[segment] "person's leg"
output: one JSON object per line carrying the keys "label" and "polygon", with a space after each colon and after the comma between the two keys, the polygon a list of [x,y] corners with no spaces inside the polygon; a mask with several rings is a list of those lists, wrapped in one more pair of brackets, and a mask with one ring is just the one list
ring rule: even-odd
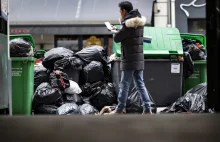
{"label": "person's leg", "polygon": [[144,108],[143,112],[150,112],[151,114],[151,110],[150,105],[151,101],[147,90],[144,82],[143,75],[143,71],[134,71],[133,76],[134,82],[138,92],[143,102]]}
{"label": "person's leg", "polygon": [[121,74],[121,79],[119,89],[120,87],[118,97],[118,104],[116,108],[116,112],[119,111],[117,112],[122,112],[126,106],[126,103],[129,91],[130,85],[132,80],[132,76],[134,71],[122,71]]}

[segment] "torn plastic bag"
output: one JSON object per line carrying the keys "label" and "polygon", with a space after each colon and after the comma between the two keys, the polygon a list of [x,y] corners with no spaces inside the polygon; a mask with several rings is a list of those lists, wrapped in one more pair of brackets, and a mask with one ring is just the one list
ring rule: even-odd
{"label": "torn plastic bag", "polygon": [[[135,86],[131,91],[131,93],[128,98],[126,108],[126,113],[143,113],[143,101],[142,101],[138,92]],[[149,96],[151,100],[150,105],[151,108],[153,113],[157,113],[157,108],[152,97],[148,91]]]}
{"label": "torn plastic bag", "polygon": [[82,104],[84,105],[80,106],[80,111],[82,115],[88,115],[97,114],[98,112],[99,111],[92,106],[93,105],[87,104]]}
{"label": "torn plastic bag", "polygon": [[37,64],[36,66],[35,64],[34,71],[34,92],[38,86],[42,83],[45,82],[49,82],[49,73],[48,73],[46,68],[44,68],[42,64]]}
{"label": "torn plastic bag", "polygon": [[184,73],[184,78],[187,79],[188,78],[193,74],[194,70],[194,62],[193,62],[191,57],[189,53],[188,52],[184,52],[184,71],[183,75]]}
{"label": "torn plastic bag", "polygon": [[183,96],[181,97],[175,102],[171,105],[162,111],[162,113],[183,113],[187,112],[194,113],[202,113],[209,112],[209,110],[207,106],[207,83],[202,83],[191,89]]}
{"label": "torn plastic bag", "polygon": [[10,52],[10,56],[13,57],[33,57],[34,55],[34,50],[32,46],[29,42],[24,40],[25,39],[20,38],[16,38],[14,39],[9,42]]}
{"label": "torn plastic bag", "polygon": [[86,82],[91,83],[97,82],[99,81],[103,81],[104,79],[104,75],[103,66],[101,62],[93,61],[92,62],[88,64],[88,65],[84,67],[83,72],[84,70],[84,77]]}
{"label": "torn plastic bag", "polygon": [[62,97],[62,95],[60,89],[56,88],[52,88],[50,84],[48,83],[43,83],[39,85],[36,90],[33,98],[32,108],[34,109],[39,106],[44,105],[56,104]]}
{"label": "torn plastic bag", "polygon": [[54,88],[58,88],[62,90],[70,87],[70,82],[68,77],[67,74],[62,72],[63,71],[55,70],[57,71],[52,71],[54,72],[50,73],[50,78],[49,76],[50,83],[53,89]]}
{"label": "torn plastic bag", "polygon": [[71,102],[78,104],[76,105],[81,105],[85,102],[83,102],[83,98],[79,95],[75,94],[64,94],[63,98],[64,96],[64,101],[68,103],[73,103]]}
{"label": "torn plastic bag", "polygon": [[78,105],[74,103],[66,103],[64,104],[60,107],[58,109],[58,114],[61,115],[66,115],[71,114],[69,115],[74,114],[80,114],[80,111]]}
{"label": "torn plastic bag", "polygon": [[54,63],[59,60],[60,60],[65,57],[72,57],[74,53],[72,53],[74,52],[70,50],[63,47],[56,47],[58,48],[54,48],[50,50],[44,54],[44,58],[42,63],[44,67],[46,67],[48,69],[53,70],[54,68]]}
{"label": "torn plastic bag", "polygon": [[76,53],[76,56],[80,58],[85,62],[88,64],[89,63],[93,61],[98,61],[104,64],[108,63],[107,62],[107,52],[102,46],[94,45],[93,46],[89,46],[84,48],[80,51]]}
{"label": "torn plastic bag", "polygon": [[79,58],[75,57],[64,57],[63,59],[59,60],[54,63],[54,69],[56,70],[71,69],[82,69],[83,65],[84,65],[83,61]]}
{"label": "torn plastic bag", "polygon": [[78,94],[82,93],[82,91],[78,84],[75,82],[71,80],[69,80],[70,84],[70,87],[65,89],[64,92],[68,94]]}
{"label": "torn plastic bag", "polygon": [[39,107],[38,107],[34,110],[34,114],[44,114],[53,115],[51,114],[56,115],[57,113],[57,111],[58,107],[53,105],[43,105]]}
{"label": "torn plastic bag", "polygon": [[112,104],[116,102],[116,94],[114,90],[115,90],[113,84],[111,83],[103,83],[101,86],[97,87],[96,91],[93,95],[92,93],[92,97],[90,98],[90,102],[92,106],[96,107],[99,111],[105,106],[109,106],[114,105]]}
{"label": "torn plastic bag", "polygon": [[82,93],[80,95],[86,98],[91,96],[99,91],[101,86],[103,85],[103,82],[100,81],[92,84],[91,83],[87,83],[81,87],[82,89]]}

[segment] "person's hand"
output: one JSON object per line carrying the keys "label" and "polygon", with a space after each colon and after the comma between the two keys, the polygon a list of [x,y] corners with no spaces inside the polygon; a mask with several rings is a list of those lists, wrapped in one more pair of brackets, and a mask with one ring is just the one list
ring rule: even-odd
{"label": "person's hand", "polygon": [[117,27],[116,27],[113,25],[111,25],[113,29],[114,30],[118,30]]}

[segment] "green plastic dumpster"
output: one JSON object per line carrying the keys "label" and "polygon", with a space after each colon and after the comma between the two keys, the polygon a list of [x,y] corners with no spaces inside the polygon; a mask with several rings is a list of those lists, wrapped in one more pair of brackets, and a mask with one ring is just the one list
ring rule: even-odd
{"label": "green plastic dumpster", "polygon": [[20,115],[30,115],[31,113],[32,99],[34,87],[34,64],[35,58],[31,57],[13,57],[12,59],[11,57],[12,63],[12,114],[15,115],[19,114]]}
{"label": "green plastic dumpster", "polygon": [[37,50],[36,53],[37,51],[36,55],[37,53],[36,58],[41,58],[45,56],[43,55],[47,52],[44,50]]}
{"label": "green plastic dumpster", "polygon": [[[207,82],[207,61],[205,60],[195,60],[194,63],[194,73],[187,79],[183,79],[183,94],[184,94],[189,90],[197,85],[201,83]],[[184,38],[196,40],[200,40],[205,47],[206,47],[206,36],[201,34],[181,34],[181,38],[183,39]]]}
{"label": "green plastic dumpster", "polygon": [[[145,60],[144,81],[146,86],[154,101],[158,107],[165,107],[171,104],[177,100],[182,94],[182,88],[183,66],[183,61],[178,60],[177,56],[183,56],[182,44],[180,34],[178,29],[174,28],[170,28],[148,27],[144,27],[144,35],[151,36],[152,40],[151,44],[147,43],[144,43],[144,50]],[[121,76],[120,65],[120,60],[112,62],[112,78],[116,93],[120,92],[119,91],[119,85]],[[113,42],[113,47],[116,54],[119,58],[121,54],[120,43]],[[135,86],[132,82],[130,89],[131,89]]]}
{"label": "green plastic dumpster", "polygon": [[[32,99],[34,87],[34,63],[36,59],[33,57],[11,57],[12,65],[12,114],[15,115],[31,115],[32,105]],[[33,38],[32,35],[28,34],[20,34],[18,35],[10,35],[10,40],[17,38],[22,38],[30,42],[31,43],[33,48],[35,48],[35,43]]]}

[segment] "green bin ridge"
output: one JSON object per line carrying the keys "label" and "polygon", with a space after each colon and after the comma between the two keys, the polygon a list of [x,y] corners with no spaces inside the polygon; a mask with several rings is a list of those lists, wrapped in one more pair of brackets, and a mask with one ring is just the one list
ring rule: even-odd
{"label": "green bin ridge", "polygon": [[[152,40],[150,44],[148,43],[144,43],[143,47],[144,49],[144,53],[145,57],[162,57],[160,58],[168,57],[171,55],[176,55],[181,56],[183,55],[182,42],[180,35],[179,30],[175,28],[169,28],[151,27],[144,27],[144,35],[153,37],[152,38]],[[121,53],[120,48],[120,43],[117,43],[113,42],[113,46],[115,50],[115,52],[118,57],[120,57]],[[121,26],[117,25],[115,26],[118,28]]]}
{"label": "green bin ridge", "polygon": [[34,64],[35,58],[31,57],[13,57],[12,59],[11,57],[12,63],[12,114],[15,115],[31,115],[32,109],[32,101],[34,86]]}
{"label": "green bin ridge", "polygon": [[[197,85],[201,83],[207,82],[207,61],[205,60],[195,60],[194,63],[194,73],[187,79],[183,79],[183,95],[189,90]],[[202,42],[202,43],[205,47],[206,49],[206,36],[201,34],[187,34],[189,33],[185,34],[186,33],[182,34],[181,35],[182,40],[184,38],[185,38],[193,40],[198,40]]]}

